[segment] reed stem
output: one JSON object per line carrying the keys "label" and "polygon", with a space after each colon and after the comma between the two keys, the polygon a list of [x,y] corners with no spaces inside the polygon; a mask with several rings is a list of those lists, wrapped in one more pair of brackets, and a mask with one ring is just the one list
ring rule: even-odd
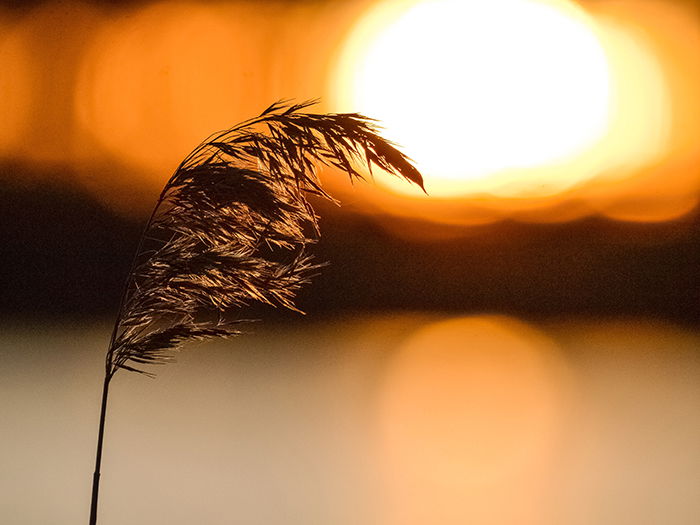
{"label": "reed stem", "polygon": [[89,525],[96,525],[97,521],[97,515],[98,499],[100,475],[104,434],[109,383],[111,378],[110,374],[106,372],[103,388],[101,408],[97,446],[95,471],[93,475],[92,494]]}

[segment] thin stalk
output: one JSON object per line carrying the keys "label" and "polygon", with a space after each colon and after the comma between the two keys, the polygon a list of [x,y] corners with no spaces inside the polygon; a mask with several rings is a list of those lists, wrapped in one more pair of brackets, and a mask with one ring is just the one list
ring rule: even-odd
{"label": "thin stalk", "polygon": [[[185,158],[165,185],[140,238],[124,287],[107,352],[93,485],[90,525],[97,524],[99,483],[109,383],[119,368],[152,376],[140,366],[167,362],[170,354],[189,341],[238,335],[241,321],[222,318],[229,309],[255,302],[298,310],[294,303],[295,294],[317,268],[305,247],[319,237],[317,218],[306,196],[315,195],[332,199],[320,186],[313,165],[335,166],[347,172],[350,179],[363,178],[351,163],[360,159],[423,187],[421,175],[407,157],[378,135],[371,119],[358,114],[334,114],[324,115],[300,113],[313,102],[294,104],[276,102],[257,117],[210,137]],[[147,241],[156,240],[149,234],[152,227],[158,231],[162,246],[151,254],[143,251]],[[267,124],[268,135],[253,128]],[[220,315],[217,322],[207,315],[215,311]],[[269,240],[261,227],[268,224]],[[163,219],[154,226],[157,213]]]}
{"label": "thin stalk", "polygon": [[126,280],[123,288],[117,318],[111,336],[106,358],[105,367],[105,376],[103,388],[96,454],[95,470],[93,476],[90,518],[89,525],[96,525],[97,521],[97,515],[100,475],[106,416],[107,403],[110,381],[116,370],[113,366],[112,359],[114,345],[118,331],[121,317],[129,287],[133,279],[133,272],[137,263],[138,255],[141,251],[144,242],[145,232],[147,232],[164,197],[165,189],[160,195],[156,205],[151,214],[140,238],[138,247],[135,254]]}
{"label": "thin stalk", "polygon": [[89,525],[96,525],[97,521],[97,513],[99,486],[103,444],[105,423],[109,384],[111,378],[111,374],[106,374],[105,377],[103,388],[97,446],[95,470],[93,476],[92,492],[90,518]]}

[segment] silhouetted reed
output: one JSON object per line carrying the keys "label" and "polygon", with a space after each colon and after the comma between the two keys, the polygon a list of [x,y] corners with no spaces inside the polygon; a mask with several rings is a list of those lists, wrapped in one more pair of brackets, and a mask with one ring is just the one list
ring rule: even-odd
{"label": "silhouetted reed", "polygon": [[154,376],[145,366],[168,363],[176,350],[188,341],[237,335],[244,320],[236,312],[253,302],[296,310],[295,295],[319,268],[307,248],[319,239],[317,217],[307,197],[311,195],[330,199],[317,177],[316,166],[325,165],[341,169],[352,179],[363,179],[357,164],[381,169],[423,187],[421,175],[405,155],[380,136],[373,120],[359,114],[316,114],[303,112],[314,101],[297,104],[278,102],[266,109],[261,115],[208,138],[181,163],[163,189],[143,233],[127,280],[106,356],[105,372],[92,497],[90,525],[97,523],[97,503],[109,383],[119,369]]}

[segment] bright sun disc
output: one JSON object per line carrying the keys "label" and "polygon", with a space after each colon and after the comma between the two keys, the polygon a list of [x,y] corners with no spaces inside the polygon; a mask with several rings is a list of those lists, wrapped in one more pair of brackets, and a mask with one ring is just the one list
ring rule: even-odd
{"label": "bright sun disc", "polygon": [[[340,84],[346,91],[342,104],[381,120],[386,135],[404,148],[425,175],[431,195],[451,196],[482,192],[508,194],[508,183],[519,170],[525,172],[540,166],[554,166],[589,149],[605,135],[609,123],[610,81],[608,62],[592,21],[580,8],[564,0],[437,0],[420,2],[388,3],[377,8],[359,24],[351,37],[340,64]],[[530,173],[525,188],[520,180],[517,191],[537,192],[544,184]],[[571,179],[548,183],[545,193],[577,182]]]}

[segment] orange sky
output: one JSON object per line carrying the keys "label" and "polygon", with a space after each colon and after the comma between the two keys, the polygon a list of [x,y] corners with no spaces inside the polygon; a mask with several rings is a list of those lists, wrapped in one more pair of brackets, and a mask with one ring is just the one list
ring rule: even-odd
{"label": "orange sky", "polygon": [[[184,155],[207,135],[257,113],[275,98],[323,98],[319,111],[366,111],[363,107],[409,106],[411,118],[396,124],[387,112],[387,133],[391,139],[392,125],[411,143],[406,152],[420,161],[431,197],[405,194],[379,178],[380,184],[351,187],[328,176],[328,184],[340,197],[374,210],[456,224],[484,223],[509,217],[532,222],[565,221],[596,213],[624,221],[666,221],[695,208],[700,186],[700,147],[697,142],[700,105],[695,95],[700,87],[700,17],[679,1],[619,0],[575,4],[564,0],[499,0],[503,11],[466,12],[472,22],[484,19],[490,40],[474,31],[466,42],[457,33],[440,40],[428,25],[416,29],[424,38],[415,49],[394,27],[417,2],[353,2],[312,4],[235,2],[223,5],[198,2],[164,2],[117,8],[77,2],[47,3],[28,11],[0,11],[0,86],[4,94],[0,107],[5,123],[0,132],[0,156],[36,166],[70,166],[84,184],[111,201],[138,184],[147,195],[155,191]],[[518,55],[527,81],[519,82],[509,57],[536,34],[527,28],[540,23],[546,50],[562,24],[575,24],[584,32],[577,42],[558,41],[563,53],[586,53],[585,45],[599,46],[604,63],[591,62],[577,82],[552,73],[553,65],[566,66],[566,54],[549,57],[544,52]],[[405,62],[414,82],[377,72],[363,78],[385,35],[394,35],[396,63]],[[603,104],[605,125],[589,137],[579,130]],[[505,117],[477,113],[480,107],[504,108],[510,99],[519,101]],[[449,12],[450,0],[435,2],[437,23]],[[493,141],[482,140],[494,118],[502,127]],[[546,86],[560,83],[567,96],[556,102]],[[588,94],[602,85],[608,90],[599,104]],[[508,26],[508,13],[516,13],[530,23]],[[444,149],[430,145],[440,133],[451,138]],[[438,59],[420,62],[417,56],[424,48]],[[552,149],[561,136],[564,154]],[[537,128],[539,121],[551,122],[549,131]],[[472,113],[459,114],[458,108],[461,101]],[[446,51],[438,46],[443,40],[455,45]],[[452,170],[446,183],[438,172]],[[585,66],[565,71],[571,77]],[[488,76],[496,68],[506,76]],[[416,69],[433,65],[427,73]]]}

